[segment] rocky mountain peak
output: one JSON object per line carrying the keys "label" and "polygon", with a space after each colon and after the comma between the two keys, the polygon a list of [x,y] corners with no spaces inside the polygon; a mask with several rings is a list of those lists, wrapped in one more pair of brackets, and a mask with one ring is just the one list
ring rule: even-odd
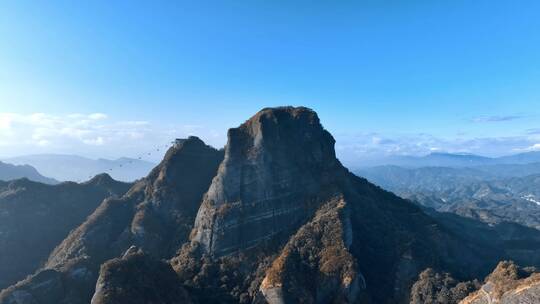
{"label": "rocky mountain peak", "polygon": [[152,170],[146,179],[146,190],[147,196],[152,197],[153,204],[167,204],[171,207],[163,210],[165,212],[171,212],[169,208],[180,209],[184,212],[195,214],[199,207],[201,196],[208,188],[208,184],[199,182],[202,180],[210,182],[215,174],[215,169],[219,164],[223,158],[223,151],[219,151],[212,147],[207,145],[200,139],[194,136],[191,136],[185,139],[176,139],[175,143],[166,153],[164,158],[158,166]]}
{"label": "rocky mountain peak", "polygon": [[322,126],[317,115],[313,110],[303,107],[280,107],[276,108],[266,108],[260,111],[239,127],[230,129],[228,133],[228,142],[226,150],[226,157],[244,157],[252,159],[283,153],[287,153],[292,158],[308,157],[304,162],[334,165],[336,161],[334,148],[335,140]]}
{"label": "rocky mountain peak", "polygon": [[204,199],[196,220],[193,240],[202,245],[207,252],[218,256],[244,248],[248,248],[280,232],[297,226],[308,214],[309,204],[321,190],[335,182],[341,174],[343,168],[335,156],[334,139],[322,126],[315,112],[307,108],[281,107],[263,109],[237,128],[230,129],[228,133],[228,141],[225,151],[225,157]]}
{"label": "rocky mountain peak", "polygon": [[97,185],[109,185],[116,182],[109,174],[105,173],[101,173],[93,177],[93,178],[86,182],[86,184]]}

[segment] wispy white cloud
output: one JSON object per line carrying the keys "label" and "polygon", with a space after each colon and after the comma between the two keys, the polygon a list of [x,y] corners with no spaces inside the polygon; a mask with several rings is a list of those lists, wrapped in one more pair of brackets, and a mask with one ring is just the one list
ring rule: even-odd
{"label": "wispy white cloud", "polygon": [[[104,113],[93,113],[89,114],[75,113],[63,115],[55,115],[43,113],[24,114],[16,113],[0,113],[0,156],[5,157],[27,154],[44,153],[61,153],[78,154],[87,156],[102,157],[134,156],[149,151],[156,151],[156,147],[162,147],[176,138],[191,135],[196,135],[216,146],[221,146],[225,140],[225,131],[221,133],[209,130],[205,126],[188,124],[184,125],[163,125],[141,120],[133,120],[121,121],[115,120]],[[154,161],[159,160],[159,156],[152,155]]]}
{"label": "wispy white cloud", "polygon": [[120,137],[126,133],[141,132],[143,124],[137,124],[132,126],[121,124],[107,120],[107,115],[102,113],[95,113],[86,115],[82,114],[71,114],[63,116],[40,113],[27,114],[7,113],[0,113],[0,146],[19,146],[23,145],[30,146],[35,145],[39,146],[54,145],[54,144],[61,145],[68,143],[74,144],[101,145],[110,139],[114,139]]}
{"label": "wispy white cloud", "polygon": [[[222,147],[226,140],[226,130],[214,130],[200,124],[161,124],[143,120],[134,120],[118,121],[104,113],[55,115],[43,113],[24,114],[10,113],[0,113],[0,152],[3,157],[25,154],[44,153],[66,153],[100,157],[134,156],[143,152],[154,149],[158,145],[162,146],[176,138],[196,135],[215,147]],[[452,137],[438,137],[427,133],[390,135],[379,133],[349,133],[335,134],[337,155],[347,163],[353,163],[368,159],[374,159],[394,155],[423,155],[433,152],[461,152],[495,156],[527,151],[535,151],[540,149],[540,132],[536,129],[528,129],[521,136],[501,137],[470,137],[465,133],[460,133]]]}
{"label": "wispy white cloud", "polygon": [[469,153],[490,156],[498,156],[540,149],[539,138],[535,135],[530,135],[499,137],[474,137],[470,138],[459,136],[448,138],[439,137],[424,133],[420,134],[403,134],[392,136],[386,136],[382,134],[374,133],[359,133],[355,134],[336,134],[336,149],[339,157],[348,164],[353,165],[363,161],[375,160],[394,155],[407,155],[420,156],[435,152],[464,153]]}
{"label": "wispy white cloud", "polygon": [[477,123],[498,122],[503,122],[516,120],[524,118],[524,116],[518,115],[493,115],[491,116],[479,116],[472,119],[472,121]]}
{"label": "wispy white cloud", "polygon": [[88,119],[89,118],[93,120],[99,120],[106,119],[108,116],[106,114],[100,113],[95,113],[88,115]]}
{"label": "wispy white cloud", "polygon": [[527,152],[540,151],[540,143],[536,143],[532,145],[523,149],[519,149],[516,151],[523,152]]}

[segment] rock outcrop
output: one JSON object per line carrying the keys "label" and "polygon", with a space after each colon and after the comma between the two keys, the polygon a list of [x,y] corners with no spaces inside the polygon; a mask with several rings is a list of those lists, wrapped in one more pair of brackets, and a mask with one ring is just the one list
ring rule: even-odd
{"label": "rock outcrop", "polygon": [[306,302],[311,303],[353,303],[361,290],[365,288],[365,280],[357,268],[356,261],[348,249],[353,239],[347,204],[343,198],[339,197],[333,199],[319,209],[312,220],[300,228],[292,237],[268,270],[261,284],[260,290],[269,304]]}
{"label": "rock outcrop", "polygon": [[286,107],[275,109],[264,109],[238,128],[230,129],[228,133],[228,143],[225,150],[225,158],[203,201],[195,223],[195,233],[193,240],[201,244],[205,251],[214,256],[220,256],[251,247],[283,231],[297,229],[313,212],[312,202],[340,178],[336,175],[342,174],[343,170],[334,153],[334,140],[330,134],[322,128],[316,113],[305,108]]}
{"label": "rock outcrop", "polygon": [[96,290],[90,304],[116,304],[120,303],[139,304],[153,303],[168,304],[187,304],[192,303],[187,291],[182,287],[182,283],[176,274],[168,263],[153,258],[145,254],[141,251],[132,247],[120,258],[116,258],[105,263],[101,267],[100,274],[96,286]]}
{"label": "rock outcrop", "polygon": [[106,174],[102,174],[85,183],[79,184],[68,182],[56,185],[48,185],[24,179],[0,183],[0,290],[23,279],[28,275],[34,272],[47,258],[50,252],[74,229],[84,221],[86,217],[94,211],[105,198],[112,196],[122,196],[132,185],[115,181]]}
{"label": "rock outcrop", "polygon": [[495,269],[485,280],[485,284],[477,291],[471,294],[460,302],[460,304],[490,304],[494,303],[505,304],[527,304],[540,303],[540,274],[536,268],[522,268],[509,261],[504,261],[499,263]]}

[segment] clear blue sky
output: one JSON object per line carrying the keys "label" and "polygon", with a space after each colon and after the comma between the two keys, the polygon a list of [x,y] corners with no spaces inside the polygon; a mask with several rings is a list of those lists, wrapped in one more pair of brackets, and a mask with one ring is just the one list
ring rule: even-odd
{"label": "clear blue sky", "polygon": [[[60,152],[112,157],[133,153],[160,140],[195,132],[215,146],[224,145],[226,129],[239,124],[262,107],[280,105],[304,105],[317,110],[323,123],[335,136],[340,157],[352,161],[389,154],[424,154],[430,151],[469,152],[488,155],[500,155],[540,148],[540,1],[377,1],[84,1],[3,1],[0,5],[0,113],[6,113],[0,122],[0,145],[4,156],[32,152]],[[72,113],[103,113],[102,117],[78,125]],[[122,133],[136,132],[137,144],[122,143]],[[35,141],[16,142],[22,136],[31,136]],[[129,148],[124,150],[112,147],[119,144]]]}

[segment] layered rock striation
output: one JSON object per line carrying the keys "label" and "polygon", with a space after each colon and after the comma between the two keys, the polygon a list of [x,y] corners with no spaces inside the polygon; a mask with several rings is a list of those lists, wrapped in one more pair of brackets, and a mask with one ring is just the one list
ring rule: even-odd
{"label": "layered rock striation", "polygon": [[[335,155],[333,138],[321,125],[315,112],[306,108],[283,107],[262,110],[239,127],[229,131],[225,157],[203,200],[196,219],[190,243],[172,260],[173,266],[186,283],[201,294],[217,293],[231,297],[230,302],[254,303],[325,303],[335,298],[339,302],[372,301],[378,303],[408,301],[410,288],[420,272],[430,266],[456,271],[470,264],[477,266],[467,270],[468,274],[480,274],[485,263],[493,265],[500,255],[494,247],[470,244],[429,217],[417,206],[377,187],[351,173],[339,163]],[[233,271],[229,265],[236,265]]]}
{"label": "layered rock striation", "polygon": [[225,157],[203,201],[196,220],[193,241],[200,243],[206,252],[214,256],[221,256],[240,250],[252,247],[282,231],[295,229],[312,214],[313,202],[330,190],[343,171],[334,154],[334,140],[330,134],[322,128],[316,113],[305,108],[286,107],[274,109],[264,109],[238,128],[230,129],[228,133],[228,143],[225,150]]}

